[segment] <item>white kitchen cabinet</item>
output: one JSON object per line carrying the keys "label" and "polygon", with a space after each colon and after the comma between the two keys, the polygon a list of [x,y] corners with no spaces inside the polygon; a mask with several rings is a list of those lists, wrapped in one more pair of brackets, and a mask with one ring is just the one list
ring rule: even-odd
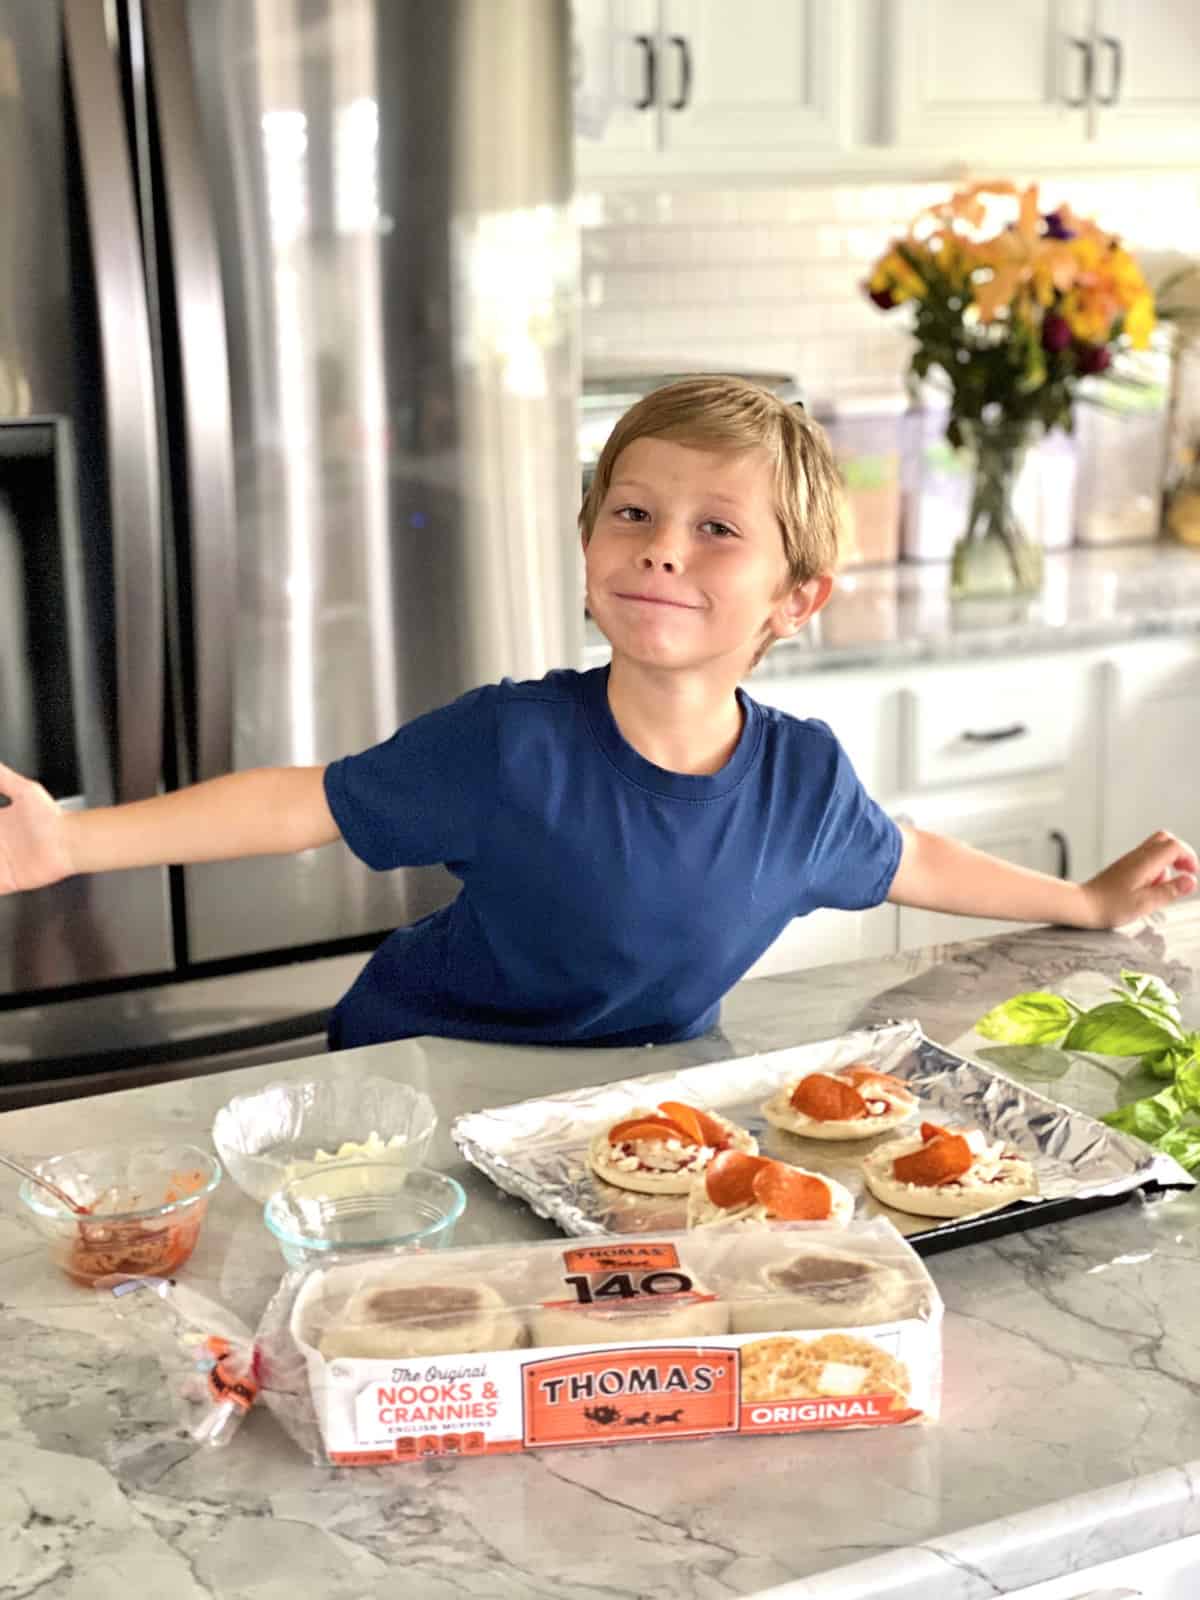
{"label": "white kitchen cabinet", "polygon": [[1106,749],[1102,834],[1104,858],[1111,859],[1131,848],[1158,828],[1167,828],[1200,848],[1200,783],[1197,779],[1197,752],[1200,747],[1200,642],[1188,638],[1134,643],[1112,653],[1107,668],[1104,738]]}
{"label": "white kitchen cabinet", "polygon": [[847,136],[846,52],[848,45],[848,10],[825,0],[621,0],[575,0],[577,37],[596,41],[607,17],[611,32],[613,110],[601,136],[576,141],[577,170],[580,178],[682,174],[796,166],[844,147]]}
{"label": "white kitchen cabinet", "polygon": [[[1100,823],[1103,746],[1099,737],[1102,657],[1093,652],[1065,652],[1018,661],[999,656],[974,665],[960,662],[805,674],[750,684],[756,698],[799,716],[817,716],[834,728],[868,791],[895,817],[963,841],[1019,865],[1078,880],[1100,867]],[[755,976],[986,935],[1019,925],[886,905],[864,913],[821,911],[794,922],[749,973]]]}
{"label": "white kitchen cabinet", "polygon": [[990,168],[1010,166],[1014,155],[1040,161],[1060,155],[1096,163],[1139,156],[1165,162],[1200,158],[1200,9],[1190,0],[1015,0],[1005,8],[984,0],[888,0],[890,62],[881,65],[887,136],[893,146],[910,150],[952,150],[958,161]]}
{"label": "white kitchen cabinet", "polygon": [[1095,134],[1102,147],[1119,147],[1122,152],[1193,159],[1200,157],[1200,7],[1192,0],[1095,0],[1094,46],[1095,56]]}
{"label": "white kitchen cabinet", "polygon": [[658,149],[660,109],[658,99],[660,50],[658,0],[572,0],[572,24],[578,137],[576,142],[577,166],[588,170],[604,159],[628,158],[636,165]]}
{"label": "white kitchen cabinet", "polygon": [[891,0],[888,11],[890,62],[884,81],[890,142],[898,146],[939,148],[963,161],[977,154],[990,163],[1048,143],[1063,151],[1084,145],[1087,131],[1085,113],[1091,69],[1090,0],[1015,0],[1002,7],[989,0]]}

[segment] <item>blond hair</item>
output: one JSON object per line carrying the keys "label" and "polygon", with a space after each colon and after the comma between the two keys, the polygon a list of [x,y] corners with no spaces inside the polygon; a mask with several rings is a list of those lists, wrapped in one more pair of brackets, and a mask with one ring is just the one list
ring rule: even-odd
{"label": "blond hair", "polygon": [[775,507],[792,586],[832,572],[836,566],[841,491],[839,474],[824,430],[797,407],[757,384],[731,376],[699,375],[679,379],[647,394],[621,417],[605,444],[580,511],[579,522],[585,541],[590,538],[621,452],[640,437],[658,437],[698,448],[735,451],[761,449],[767,456],[773,472]]}

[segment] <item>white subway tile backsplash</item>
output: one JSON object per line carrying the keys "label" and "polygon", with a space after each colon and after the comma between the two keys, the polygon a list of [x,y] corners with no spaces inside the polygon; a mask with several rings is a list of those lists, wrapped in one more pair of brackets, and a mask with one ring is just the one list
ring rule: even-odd
{"label": "white subway tile backsplash", "polygon": [[[894,183],[648,190],[580,194],[575,203],[583,234],[583,362],[666,362],[682,370],[768,370],[794,373],[813,400],[851,383],[895,383],[907,366],[910,349],[901,312],[887,318],[868,302],[861,287],[872,262],[920,211],[948,196],[949,184]],[[1200,181],[1194,173],[1078,175],[1041,183],[1046,207],[1063,202],[1121,235],[1138,252],[1200,253]]]}

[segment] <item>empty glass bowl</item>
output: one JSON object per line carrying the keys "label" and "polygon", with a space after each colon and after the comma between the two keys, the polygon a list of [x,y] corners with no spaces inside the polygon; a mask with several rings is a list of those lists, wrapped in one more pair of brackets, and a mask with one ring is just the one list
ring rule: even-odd
{"label": "empty glass bowl", "polygon": [[444,1247],[451,1243],[455,1227],[467,1203],[462,1185],[445,1174],[381,1157],[362,1161],[343,1161],[316,1168],[289,1180],[265,1203],[264,1219],[290,1266],[301,1267],[324,1263],[336,1256],[361,1252]]}
{"label": "empty glass bowl", "polygon": [[196,1147],[175,1142],[78,1150],[29,1164],[90,1210],[86,1217],[70,1212],[47,1191],[25,1179],[18,1188],[19,1199],[46,1242],[51,1261],[78,1282],[101,1288],[126,1276],[171,1274],[193,1253],[211,1196],[221,1179],[221,1168],[213,1156]]}
{"label": "empty glass bowl", "polygon": [[431,1098],[411,1085],[382,1078],[342,1073],[316,1080],[281,1082],[235,1097],[218,1112],[211,1131],[215,1148],[234,1182],[249,1196],[263,1203],[291,1178],[318,1167],[348,1143],[370,1146],[391,1159],[418,1168],[424,1159],[438,1121]]}

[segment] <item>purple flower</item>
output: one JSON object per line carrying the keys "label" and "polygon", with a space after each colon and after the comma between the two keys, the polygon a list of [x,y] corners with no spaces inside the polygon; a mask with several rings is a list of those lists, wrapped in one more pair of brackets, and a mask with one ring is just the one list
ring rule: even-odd
{"label": "purple flower", "polygon": [[877,307],[886,310],[893,308],[896,302],[890,289],[885,288],[868,291],[869,297]]}
{"label": "purple flower", "polygon": [[1068,347],[1072,341],[1072,331],[1066,319],[1056,312],[1050,311],[1045,315],[1042,326],[1041,341],[1043,348],[1050,353],[1060,353]]}
{"label": "purple flower", "polygon": [[1085,376],[1101,374],[1110,366],[1112,358],[1110,350],[1106,346],[1080,345],[1076,360],[1078,373]]}
{"label": "purple flower", "polygon": [[1075,231],[1066,227],[1060,212],[1056,210],[1043,216],[1047,237],[1058,240],[1068,240],[1076,236]]}

